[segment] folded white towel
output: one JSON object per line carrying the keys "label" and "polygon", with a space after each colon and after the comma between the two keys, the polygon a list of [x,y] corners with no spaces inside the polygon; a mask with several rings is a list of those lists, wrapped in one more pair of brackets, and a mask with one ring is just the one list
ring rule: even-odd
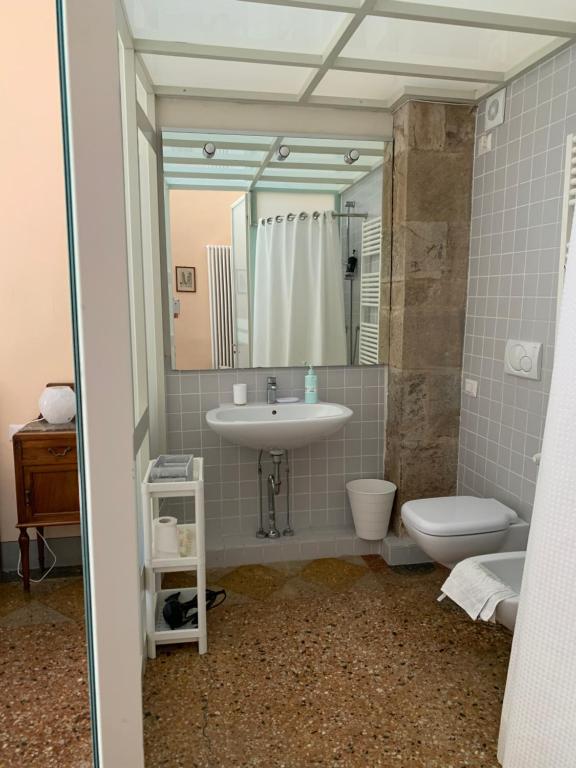
{"label": "folded white towel", "polygon": [[448,596],[463,609],[473,620],[495,621],[494,615],[498,605],[502,600],[517,596],[517,592],[499,579],[473,558],[469,558],[459,563],[455,566],[442,586],[439,601]]}

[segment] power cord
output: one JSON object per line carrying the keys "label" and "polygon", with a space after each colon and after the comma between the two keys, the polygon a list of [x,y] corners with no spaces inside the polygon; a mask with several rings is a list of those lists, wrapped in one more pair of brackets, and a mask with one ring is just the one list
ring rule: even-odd
{"label": "power cord", "polygon": [[[43,581],[51,572],[54,568],[57,561],[57,557],[54,552],[51,548],[44,536],[37,531],[37,536],[39,536],[45,544],[46,548],[53,558],[53,561],[49,568],[47,569],[40,579],[29,579],[33,583],[39,583]],[[19,553],[17,572],[19,577],[23,579],[23,575],[21,569],[21,553]]]}

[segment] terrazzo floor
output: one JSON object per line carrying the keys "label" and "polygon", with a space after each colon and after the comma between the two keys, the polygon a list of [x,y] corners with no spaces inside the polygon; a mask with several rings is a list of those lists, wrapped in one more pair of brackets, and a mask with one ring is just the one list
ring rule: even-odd
{"label": "terrazzo floor", "polygon": [[33,584],[30,595],[24,594],[20,582],[0,583],[0,768],[87,768],[91,766],[90,720],[86,664],[82,579],[78,577],[48,579],[40,584]]}
{"label": "terrazzo floor", "polygon": [[[511,637],[503,627],[474,623],[448,601],[435,602],[446,571],[436,566],[389,568],[378,556],[217,569],[208,574],[208,585],[227,588],[228,600],[209,614],[209,653],[200,658],[194,645],[160,647],[157,659],[148,663],[144,683],[146,768],[374,768],[497,768],[496,743]],[[163,582],[169,589],[191,585],[173,573]]]}
{"label": "terrazzo floor", "polygon": [[[497,768],[496,741],[511,638],[504,628],[473,623],[448,601],[435,601],[446,571],[434,566],[389,568],[380,557],[372,556],[210,570],[207,583],[227,589],[227,602],[209,614],[209,653],[200,658],[194,645],[162,647],[156,660],[148,662],[144,684],[146,768],[375,768]],[[91,765],[90,735],[81,578],[65,578],[33,585],[31,597],[24,595],[18,583],[0,584],[0,767],[87,768]],[[164,578],[167,588],[191,585],[178,574]]]}

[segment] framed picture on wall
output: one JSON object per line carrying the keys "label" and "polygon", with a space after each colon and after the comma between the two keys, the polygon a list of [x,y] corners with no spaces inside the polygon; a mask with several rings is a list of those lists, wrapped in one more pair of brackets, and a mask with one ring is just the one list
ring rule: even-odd
{"label": "framed picture on wall", "polygon": [[196,279],[195,268],[193,267],[176,266],[176,288],[178,292],[196,292]]}

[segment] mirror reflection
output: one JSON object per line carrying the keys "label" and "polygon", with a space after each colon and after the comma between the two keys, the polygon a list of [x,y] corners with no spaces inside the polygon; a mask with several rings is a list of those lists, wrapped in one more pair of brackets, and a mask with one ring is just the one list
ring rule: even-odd
{"label": "mirror reflection", "polygon": [[389,256],[383,224],[384,164],[390,148],[387,142],[317,138],[163,132],[164,177],[166,186],[167,253],[171,293],[169,305],[172,367],[179,370],[298,366],[307,361],[315,365],[364,365],[382,362],[380,350],[383,343],[381,304],[387,301],[387,269]]}

